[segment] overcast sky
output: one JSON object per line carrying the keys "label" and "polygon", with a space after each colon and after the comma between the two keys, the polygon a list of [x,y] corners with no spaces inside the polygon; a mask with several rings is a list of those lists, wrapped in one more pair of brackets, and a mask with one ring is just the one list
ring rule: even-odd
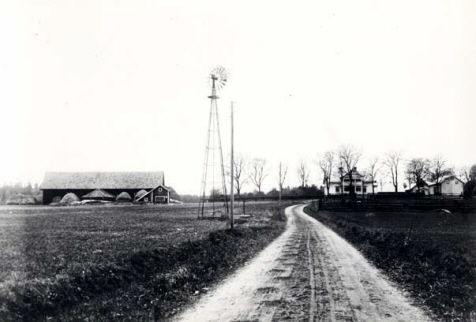
{"label": "overcast sky", "polygon": [[306,159],[311,167],[310,183],[321,184],[315,160],[317,154],[344,144],[352,144],[364,150],[359,168],[366,167],[366,158],[392,150],[401,150],[406,157],[432,157],[437,154],[445,155],[449,163],[457,166],[476,163],[476,1],[210,1],[40,1],[0,1],[0,109],[0,135],[1,139],[0,182],[30,181],[40,183],[45,171],[165,171],[166,184],[171,185],[180,193],[199,193],[206,136],[210,91],[207,78],[213,66],[224,65],[231,77],[219,100],[225,162],[229,156],[230,100],[235,102],[236,151],[249,157],[267,158],[271,173],[265,184],[265,191],[275,185],[277,164],[281,161],[289,165],[288,185],[297,185],[296,167],[300,159]]}

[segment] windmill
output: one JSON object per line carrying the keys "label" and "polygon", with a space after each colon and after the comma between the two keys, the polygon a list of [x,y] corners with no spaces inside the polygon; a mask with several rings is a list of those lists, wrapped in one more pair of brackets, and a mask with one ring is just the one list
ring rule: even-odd
{"label": "windmill", "polygon": [[201,187],[198,214],[199,218],[204,216],[205,203],[208,202],[212,204],[212,212],[213,216],[220,210],[220,205],[224,206],[225,215],[228,215],[228,207],[225,178],[225,174],[221,141],[217,101],[218,99],[217,92],[223,88],[227,82],[227,75],[226,71],[221,65],[213,69],[210,74],[209,81],[211,87],[210,104],[208,127]]}

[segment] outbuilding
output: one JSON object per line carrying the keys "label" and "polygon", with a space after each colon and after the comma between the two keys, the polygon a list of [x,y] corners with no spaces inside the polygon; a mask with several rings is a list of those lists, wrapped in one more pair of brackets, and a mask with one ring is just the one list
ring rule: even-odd
{"label": "outbuilding", "polygon": [[[97,190],[99,190],[112,197],[125,192],[135,201],[139,201],[147,203],[169,203],[170,195],[170,189],[165,186],[164,177],[164,172],[158,171],[156,172],[47,172],[40,188],[43,193],[43,204],[50,204],[55,197],[62,197],[69,193],[73,193],[78,196],[86,196]],[[135,195],[143,189],[146,193],[138,197]]]}
{"label": "outbuilding", "polygon": [[429,186],[430,194],[435,195],[461,196],[462,196],[463,192],[464,183],[459,179],[455,176],[448,176],[442,180],[438,184],[434,183]]}

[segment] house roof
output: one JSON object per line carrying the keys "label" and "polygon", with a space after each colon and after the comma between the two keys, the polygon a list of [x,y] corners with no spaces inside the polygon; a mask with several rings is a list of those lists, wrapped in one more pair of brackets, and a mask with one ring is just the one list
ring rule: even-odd
{"label": "house roof", "polygon": [[[371,180],[363,180],[361,181],[365,184],[369,184],[373,183],[377,184],[377,182],[376,181],[372,182]],[[329,182],[332,186],[332,184],[337,185],[342,185],[342,182],[340,181],[331,181]],[[350,181],[345,181],[346,184],[344,185],[349,185],[346,183]],[[360,185],[360,181],[359,183],[355,183],[358,185]]]}
{"label": "house roof", "polygon": [[350,174],[352,171],[352,178],[355,179],[359,179],[365,176],[363,176],[363,175],[359,173],[356,169],[353,170],[348,172],[343,175],[344,178],[350,179]]}
{"label": "house roof", "polygon": [[[429,190],[429,185],[425,183],[425,184],[420,187],[419,189],[422,190]],[[418,186],[416,185],[414,185],[410,188],[405,190],[408,191],[418,190]]]}
{"label": "house roof", "polygon": [[46,172],[41,188],[42,190],[49,189],[150,189],[164,184],[164,171],[159,171],[155,172]]}
{"label": "house roof", "polygon": [[[450,175],[450,176],[445,177],[438,183],[441,184],[447,182],[445,181],[453,180],[453,179],[458,181],[462,183],[464,182],[455,176],[454,175]],[[436,186],[436,183],[434,182],[430,183],[429,182],[429,186]]]}
{"label": "house roof", "polygon": [[427,189],[431,186],[424,180],[422,180],[422,183],[420,187],[419,188],[417,184],[415,184],[408,189],[407,189],[408,191],[418,189],[418,188],[422,190],[429,190]]}

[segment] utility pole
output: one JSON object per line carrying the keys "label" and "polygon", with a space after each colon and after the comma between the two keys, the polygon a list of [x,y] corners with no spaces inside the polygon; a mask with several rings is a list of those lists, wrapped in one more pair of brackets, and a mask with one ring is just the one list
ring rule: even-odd
{"label": "utility pole", "polygon": [[279,168],[279,204],[281,204],[282,192],[282,164],[280,161]]}
{"label": "utility pole", "polygon": [[233,230],[234,228],[234,175],[234,130],[233,109],[233,102],[231,102],[231,167],[230,174],[231,172],[230,179],[230,190],[231,197],[230,199],[231,203],[230,222],[230,229]]}

